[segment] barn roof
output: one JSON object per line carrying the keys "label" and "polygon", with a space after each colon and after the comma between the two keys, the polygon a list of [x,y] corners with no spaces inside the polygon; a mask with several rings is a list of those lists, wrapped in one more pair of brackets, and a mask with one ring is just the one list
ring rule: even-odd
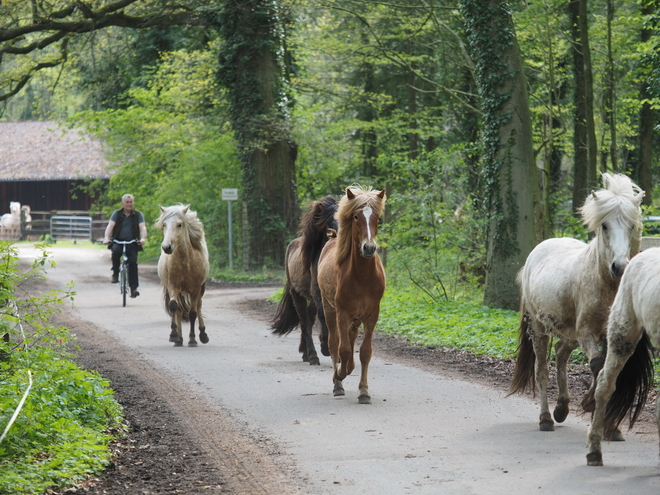
{"label": "barn roof", "polygon": [[107,179],[112,175],[109,163],[103,155],[101,143],[78,129],[70,129],[53,121],[21,121],[17,122],[0,122],[0,181],[37,180]]}

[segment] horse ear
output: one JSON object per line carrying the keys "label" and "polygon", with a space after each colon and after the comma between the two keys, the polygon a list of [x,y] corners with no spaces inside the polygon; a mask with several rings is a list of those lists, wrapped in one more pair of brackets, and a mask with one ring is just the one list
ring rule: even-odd
{"label": "horse ear", "polygon": [[598,198],[598,197],[595,191],[594,192],[592,189],[591,194],[594,200],[597,200]]}
{"label": "horse ear", "polygon": [[385,197],[385,189],[381,190],[380,192],[377,196],[382,199]]}
{"label": "horse ear", "polygon": [[355,198],[355,194],[352,192],[351,188],[347,188],[346,191],[347,198],[350,200],[352,200]]}
{"label": "horse ear", "polygon": [[187,206],[186,204],[183,210],[183,214],[186,214],[188,212],[190,205],[188,204]]}
{"label": "horse ear", "polygon": [[165,209],[163,206],[159,205],[159,208],[162,213],[163,211],[164,213]]}

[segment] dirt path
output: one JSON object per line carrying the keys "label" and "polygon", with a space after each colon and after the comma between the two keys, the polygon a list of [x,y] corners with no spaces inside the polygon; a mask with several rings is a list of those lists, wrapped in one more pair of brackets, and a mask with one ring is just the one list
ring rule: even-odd
{"label": "dirt path", "polygon": [[[568,493],[587,493],[597,488],[603,493],[617,493],[623,486],[657,490],[659,485],[655,428],[637,428],[626,436],[631,440],[644,437],[639,453],[628,452],[636,443],[614,446],[615,452],[604,454],[614,467],[595,471],[584,466],[584,425],[573,418],[549,437],[536,432],[537,405],[514,398],[502,400],[510,379],[512,363],[491,361],[459,352],[410,346],[401,340],[379,336],[373,346],[380,361],[374,368],[376,405],[354,407],[352,398],[335,401],[322,384],[322,393],[304,393],[305,389],[317,390],[316,375],[326,384],[325,366],[311,368],[299,362],[295,351],[297,334],[287,339],[269,339],[259,346],[277,344],[255,365],[241,361],[241,380],[234,380],[225,369],[213,378],[236,386],[223,388],[220,396],[204,382],[204,375],[190,371],[181,376],[162,367],[163,362],[194,351],[201,364],[209,347],[173,350],[159,343],[167,331],[158,329],[152,342],[147,300],[140,298],[127,310],[107,309],[120,324],[113,332],[82,317],[83,313],[104,322],[97,314],[108,305],[92,293],[108,293],[87,266],[71,269],[81,271],[79,310],[68,311],[57,320],[78,336],[79,363],[110,378],[129,421],[127,436],[118,447],[115,466],[80,488],[79,493],[106,494],[145,493],[264,493],[275,494],[302,493],[476,493],[488,486],[493,494],[506,487],[507,493],[554,492],[569,483]],[[265,328],[274,308],[260,297],[232,298],[229,291],[211,290],[209,302],[216,312],[227,312],[223,334],[210,333],[212,339],[222,339],[216,359],[243,353],[241,344],[232,340],[229,321],[240,319]],[[265,407],[289,416],[264,426],[254,422],[265,413],[251,405],[252,395],[264,376],[277,386]],[[343,460],[333,454],[332,440],[347,441],[338,430],[335,439],[322,424],[338,416],[354,418],[343,428],[358,441]],[[480,419],[477,403],[470,405],[469,392],[487,386],[482,392],[489,408],[494,406],[492,421]],[[279,410],[285,403],[278,403],[279,386],[287,387],[282,393],[305,408],[317,403],[321,407],[292,413]],[[571,378],[576,404],[587,381],[585,369],[576,369]],[[460,378],[458,404],[444,388],[453,384],[448,378]],[[401,392],[394,387],[401,371],[405,371]],[[424,419],[415,417],[426,408],[431,414]],[[149,271],[146,266],[142,272],[147,290]],[[289,374],[273,382],[274,372]],[[416,397],[409,406],[401,400],[405,397]],[[163,314],[158,316],[155,328],[162,327]],[[257,337],[263,339],[268,333],[259,329]],[[144,322],[136,335],[137,318]],[[305,438],[314,438],[317,445],[309,445]],[[369,487],[380,477],[382,485]],[[603,474],[607,484],[596,482]],[[129,338],[138,345],[125,346]],[[371,482],[364,485],[365,474]]]}

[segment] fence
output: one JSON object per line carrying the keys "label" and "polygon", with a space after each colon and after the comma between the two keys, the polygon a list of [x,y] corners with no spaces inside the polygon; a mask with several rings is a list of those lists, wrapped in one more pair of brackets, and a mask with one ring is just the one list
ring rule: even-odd
{"label": "fence", "polygon": [[50,222],[50,235],[53,240],[87,240],[92,241],[92,218],[88,216],[72,216],[56,215],[51,217]]}

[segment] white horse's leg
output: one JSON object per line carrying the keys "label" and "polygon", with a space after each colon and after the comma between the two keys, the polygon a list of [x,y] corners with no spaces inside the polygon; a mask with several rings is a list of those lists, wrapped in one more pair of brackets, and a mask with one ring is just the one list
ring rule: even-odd
{"label": "white horse's leg", "polygon": [[601,442],[603,438],[604,425],[604,421],[607,404],[610,398],[615,391],[617,378],[620,372],[635,349],[635,345],[632,343],[630,353],[624,354],[618,354],[614,352],[608,352],[603,370],[598,374],[595,395],[595,408],[591,424],[588,433],[588,445],[587,464],[591,466],[603,466],[602,457]]}
{"label": "white horse's leg", "polygon": [[568,361],[573,351],[578,346],[577,342],[570,342],[560,339],[555,346],[556,354],[555,358],[556,362],[556,376],[558,388],[558,395],[557,404],[553,412],[554,420],[561,424],[567,417],[569,410],[570,395],[568,387],[567,366]]}
{"label": "white horse's leg", "polygon": [[209,342],[208,336],[205,331],[206,328],[202,313],[202,298],[204,294],[205,290],[205,284],[203,284],[201,290],[197,306],[197,313],[198,321],[199,335],[200,341],[204,344]]}
{"label": "white horse's leg", "polygon": [[532,337],[532,341],[536,357],[535,364],[535,376],[541,404],[539,427],[541,431],[554,431],[554,422],[550,414],[547,394],[548,374],[547,355],[548,351],[549,337],[545,334],[536,330],[535,327]]}
{"label": "white horse's leg", "polygon": [[198,316],[196,309],[198,304],[198,300],[196,296],[191,296],[191,307],[188,315],[189,317],[190,328],[189,333],[189,340],[188,347],[197,347],[197,342],[195,338],[195,324],[197,320]]}

